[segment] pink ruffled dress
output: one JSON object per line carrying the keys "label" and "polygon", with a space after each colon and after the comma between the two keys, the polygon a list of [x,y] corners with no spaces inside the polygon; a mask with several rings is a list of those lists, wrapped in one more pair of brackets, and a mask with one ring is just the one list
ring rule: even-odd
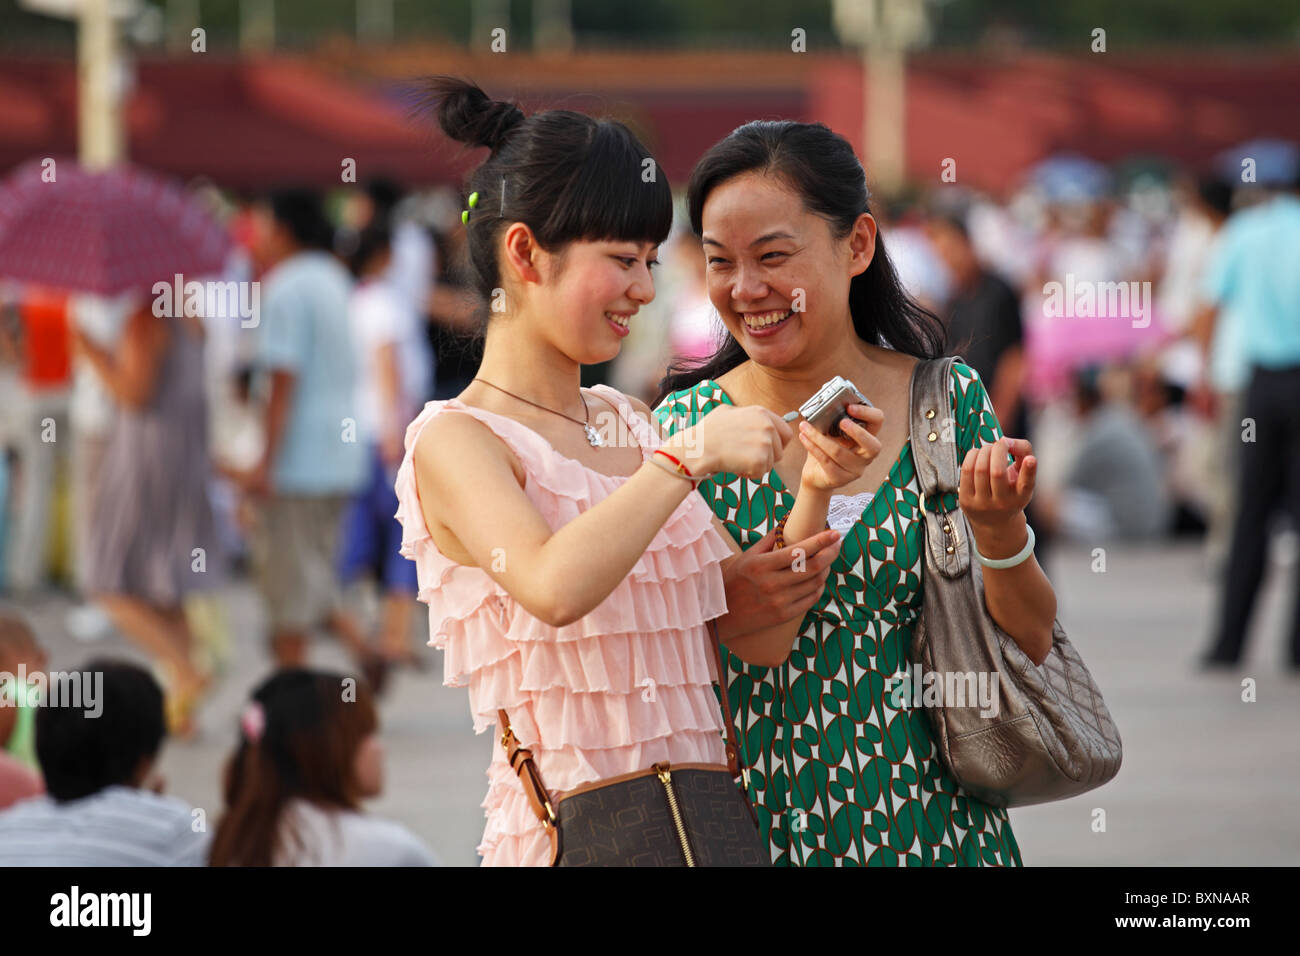
{"label": "pink ruffled dress", "polygon": [[[429,606],[430,645],[444,651],[444,685],[467,687],[476,734],[496,725],[498,708],[505,708],[519,742],[532,750],[544,782],[552,793],[610,776],[646,769],[658,761],[725,763],[721,713],[712,686],[714,670],[706,622],[727,612],[720,563],[732,552],[712,526],[712,511],[699,495],[690,493],[659,531],[627,577],[589,615],[563,628],[548,625],[525,610],[482,569],[457,564],[438,551],[423,519],[412,462],[413,449],[424,425],[449,410],[472,415],[499,436],[516,455],[526,473],[525,492],[554,531],[619,489],[627,478],[603,475],[557,452],[540,434],[511,419],[452,400],[429,402],[405,431],[406,454],[397,474],[398,518],[404,528],[401,554],[417,562],[418,599]],[[487,772],[486,828],[478,850],[485,866],[549,865],[550,844],[499,744]],[[598,385],[593,391],[617,407],[621,421],[648,458],[660,444],[659,435],[615,389]]]}

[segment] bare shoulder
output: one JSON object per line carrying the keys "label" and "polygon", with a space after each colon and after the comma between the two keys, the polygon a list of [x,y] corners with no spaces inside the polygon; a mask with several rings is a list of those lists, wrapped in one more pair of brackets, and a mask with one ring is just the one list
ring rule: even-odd
{"label": "bare shoulder", "polygon": [[526,479],[524,469],[512,451],[488,426],[467,413],[446,410],[428,422],[417,437],[412,453],[412,458],[417,474],[429,475],[437,484],[454,480],[458,476],[496,464],[509,469],[522,487]]}
{"label": "bare shoulder", "polygon": [[907,396],[910,392],[910,386],[914,370],[922,360],[913,355],[879,347],[867,347],[868,355],[876,367],[875,374],[868,377],[878,382],[875,388]]}
{"label": "bare shoulder", "polygon": [[452,528],[458,516],[477,513],[484,503],[484,496],[500,495],[512,478],[522,488],[527,478],[515,455],[492,430],[470,414],[447,410],[428,421],[421,430],[411,450],[415,482],[425,523],[437,549],[450,560],[465,566],[477,566],[477,562]]}
{"label": "bare shoulder", "polygon": [[909,379],[914,369],[922,360],[916,356],[890,349],[876,347],[872,352],[873,356],[883,365],[893,371],[895,375]]}

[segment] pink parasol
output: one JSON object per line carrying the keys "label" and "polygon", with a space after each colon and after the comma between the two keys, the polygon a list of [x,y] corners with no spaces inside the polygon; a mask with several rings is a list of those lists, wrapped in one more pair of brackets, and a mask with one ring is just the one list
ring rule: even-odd
{"label": "pink parasol", "polygon": [[71,290],[113,295],[130,290],[148,291],[159,280],[171,281],[175,274],[208,275],[220,272],[232,242],[227,232],[197,200],[154,173],[127,166],[94,172],[83,169],[71,158],[54,161],[37,159],[21,165],[0,186],[0,277]]}

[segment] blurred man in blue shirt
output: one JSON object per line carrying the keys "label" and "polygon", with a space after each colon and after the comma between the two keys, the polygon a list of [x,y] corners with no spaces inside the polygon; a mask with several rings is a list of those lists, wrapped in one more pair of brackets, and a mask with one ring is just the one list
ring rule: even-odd
{"label": "blurred man in blue shirt", "polygon": [[365,435],[357,435],[359,413],[355,401],[358,366],[347,309],[353,282],[345,269],[328,250],[333,235],[317,194],[301,189],[275,192],[258,209],[257,255],[264,268],[256,364],[266,372],[265,453],[244,484],[258,500],[257,528],[250,543],[269,619],[273,654],[281,667],[303,666],[309,632],[319,623],[337,626],[338,590],[335,561],[344,506],[366,479]]}
{"label": "blurred man in blue shirt", "polygon": [[[1218,311],[1230,308],[1242,327],[1241,348],[1252,370],[1245,398],[1237,513],[1214,644],[1202,659],[1206,666],[1238,664],[1268,557],[1270,523],[1277,510],[1285,511],[1300,531],[1300,178],[1271,198],[1230,217],[1205,277],[1204,295],[1211,304],[1200,322],[1202,344],[1211,341]],[[1293,609],[1288,653],[1290,669],[1300,671],[1300,599]],[[1292,592],[1300,598],[1300,579]]]}

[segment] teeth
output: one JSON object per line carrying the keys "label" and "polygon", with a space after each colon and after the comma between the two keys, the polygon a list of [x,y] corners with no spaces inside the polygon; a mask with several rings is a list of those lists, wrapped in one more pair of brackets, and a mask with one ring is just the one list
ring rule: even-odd
{"label": "teeth", "polygon": [[789,310],[786,311],[744,314],[743,317],[746,325],[752,329],[761,329],[777,323],[787,318],[793,313]]}
{"label": "teeth", "polygon": [[621,316],[606,312],[605,317],[616,324],[617,324],[624,328],[629,328],[630,316]]}

